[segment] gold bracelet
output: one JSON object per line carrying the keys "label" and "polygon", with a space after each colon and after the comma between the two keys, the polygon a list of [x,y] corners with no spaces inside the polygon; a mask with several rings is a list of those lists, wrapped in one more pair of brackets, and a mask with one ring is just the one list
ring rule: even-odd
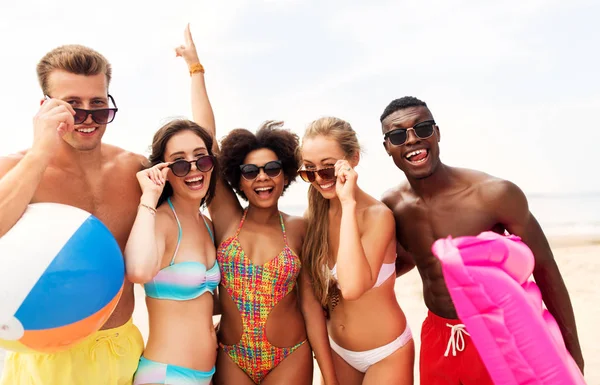
{"label": "gold bracelet", "polygon": [[195,73],[201,72],[199,73],[205,73],[205,70],[202,64],[200,63],[196,63],[189,66],[190,77],[191,76]]}
{"label": "gold bracelet", "polygon": [[142,203],[140,203],[139,207],[143,207],[149,210],[153,216],[155,216],[157,211],[156,210],[156,209],[152,207]]}

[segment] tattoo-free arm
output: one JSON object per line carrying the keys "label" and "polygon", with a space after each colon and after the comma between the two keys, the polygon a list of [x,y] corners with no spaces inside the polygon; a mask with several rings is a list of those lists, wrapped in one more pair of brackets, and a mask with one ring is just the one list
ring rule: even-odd
{"label": "tattoo-free arm", "polygon": [[325,318],[322,307],[315,296],[306,270],[302,268],[298,282],[301,310],[304,317],[308,336],[308,339],[326,384],[337,384],[337,380],[333,363],[333,359],[329,342]]}
{"label": "tattoo-free arm", "polygon": [[491,188],[494,192],[492,205],[496,210],[496,214],[500,221],[511,234],[518,235],[533,253],[535,258],[535,265],[533,273],[536,282],[541,292],[544,303],[556,321],[561,331],[567,349],[583,373],[584,367],[584,362],[579,341],[574,314],[568,291],[559,270],[548,242],[538,222],[529,210],[528,203],[524,193],[515,185],[506,181],[501,181]]}
{"label": "tattoo-free arm", "polygon": [[391,211],[383,205],[373,206],[367,209],[364,220],[366,221],[364,234],[360,234],[357,215],[356,202],[342,205],[342,216],[340,230],[339,245],[336,259],[338,282],[343,297],[348,300],[353,300],[357,299],[374,286],[387,251],[395,236],[394,231],[395,222]]}

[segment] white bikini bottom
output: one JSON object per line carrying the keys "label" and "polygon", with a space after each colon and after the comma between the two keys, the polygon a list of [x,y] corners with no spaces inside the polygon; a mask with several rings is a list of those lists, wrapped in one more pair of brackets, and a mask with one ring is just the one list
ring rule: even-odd
{"label": "white bikini bottom", "polygon": [[350,365],[360,372],[365,373],[370,366],[380,361],[389,356],[399,349],[406,345],[412,338],[412,334],[408,324],[407,324],[404,332],[395,340],[383,346],[365,351],[356,352],[345,349],[336,344],[330,336],[329,339],[332,350],[334,351]]}

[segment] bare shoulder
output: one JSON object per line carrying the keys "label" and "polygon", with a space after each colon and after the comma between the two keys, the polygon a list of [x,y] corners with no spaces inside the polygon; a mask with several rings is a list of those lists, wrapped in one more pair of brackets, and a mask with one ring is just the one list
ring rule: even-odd
{"label": "bare shoulder", "polygon": [[137,173],[137,172],[149,167],[149,162],[147,158],[142,155],[111,145],[103,144],[103,155],[107,162],[121,170]]}
{"label": "bare shoulder", "polygon": [[390,225],[393,230],[395,221],[392,209],[383,202],[371,197],[371,201],[362,211],[363,222],[367,229],[375,229],[380,230]]}
{"label": "bare shoulder", "polygon": [[301,216],[295,216],[283,213],[282,212],[282,217],[283,217],[287,233],[299,234],[303,239],[306,232],[307,223],[305,218]]}
{"label": "bare shoulder", "polygon": [[176,220],[172,214],[170,209],[166,203],[162,203],[157,209],[155,221],[157,230],[164,234],[168,234],[173,231],[172,229],[178,227]]}
{"label": "bare shoulder", "polygon": [[485,202],[492,203],[506,203],[511,201],[526,202],[526,197],[522,189],[513,182],[500,178],[488,175],[484,178],[481,178],[479,182],[474,184],[474,188],[476,189],[478,194]]}
{"label": "bare shoulder", "polygon": [[381,199],[381,202],[392,210],[396,207],[398,203],[402,202],[406,193],[410,188],[410,185],[406,182],[389,189],[384,192]]}
{"label": "bare shoulder", "polygon": [[17,153],[5,155],[6,156],[0,156],[0,177],[6,174],[20,162],[26,154],[26,150]]}

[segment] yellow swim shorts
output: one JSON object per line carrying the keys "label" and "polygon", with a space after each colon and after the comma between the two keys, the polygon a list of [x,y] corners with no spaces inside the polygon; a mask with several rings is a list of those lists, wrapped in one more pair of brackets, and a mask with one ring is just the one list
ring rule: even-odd
{"label": "yellow swim shorts", "polygon": [[52,354],[7,352],[3,374],[0,380],[0,385],[131,385],[137,367],[144,348],[143,338],[139,330],[130,319],[126,324],[115,328],[98,331],[68,350]]}

